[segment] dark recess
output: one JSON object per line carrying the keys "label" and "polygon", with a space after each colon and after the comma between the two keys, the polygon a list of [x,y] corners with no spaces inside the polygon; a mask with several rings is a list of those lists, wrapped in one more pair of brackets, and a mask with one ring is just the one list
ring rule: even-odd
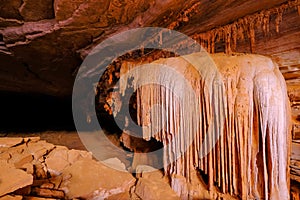
{"label": "dark recess", "polygon": [[0,132],[32,132],[52,130],[54,131],[63,130],[70,131],[75,130],[72,113],[72,104],[71,97],[67,97],[61,98],[51,96],[32,94],[26,94],[14,93],[0,92],[0,111],[1,115],[0,120]]}

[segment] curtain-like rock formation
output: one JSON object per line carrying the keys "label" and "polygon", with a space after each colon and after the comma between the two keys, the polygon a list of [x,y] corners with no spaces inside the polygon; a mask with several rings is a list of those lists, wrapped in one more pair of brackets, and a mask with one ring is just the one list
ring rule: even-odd
{"label": "curtain-like rock formation", "polygon": [[[154,62],[147,67],[153,72],[146,71],[149,77],[161,81],[161,85],[154,84],[140,85],[145,73],[137,68],[139,63],[123,63],[121,70],[120,92],[123,96],[127,88],[135,88],[137,93],[137,120],[139,125],[143,126],[143,136],[147,141],[152,137],[164,144],[164,170],[170,176],[173,189],[184,198],[192,197],[197,198],[193,193],[191,183],[195,177],[195,169],[201,171],[208,176],[207,185],[212,196],[218,187],[220,192],[244,199],[289,199],[289,150],[290,146],[289,117],[289,108],[285,83],[277,65],[269,58],[257,55],[236,54],[232,55],[218,54],[211,55],[215,66],[208,65],[209,58],[202,53],[198,53],[182,57],[163,59]],[[184,78],[170,77],[170,71],[166,71],[156,65],[171,67]],[[156,112],[150,108],[159,104],[162,111]],[[178,177],[185,177],[185,181],[178,179]],[[128,74],[129,70],[138,69]],[[184,194],[188,189],[190,194]],[[155,130],[155,126],[162,130]],[[193,93],[189,93],[192,87]],[[130,78],[131,82],[126,82]]]}

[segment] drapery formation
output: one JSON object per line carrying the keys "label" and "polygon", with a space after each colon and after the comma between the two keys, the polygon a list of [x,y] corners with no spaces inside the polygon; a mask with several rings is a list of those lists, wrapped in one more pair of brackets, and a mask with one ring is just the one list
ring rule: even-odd
{"label": "drapery formation", "polygon": [[[263,56],[255,55],[237,54],[233,55],[215,54],[210,57],[202,53],[197,53],[181,57],[157,60],[147,67],[150,71],[145,72],[137,63],[124,62],[121,68],[120,92],[124,95],[127,88],[134,88],[137,93],[137,120],[139,125],[143,126],[143,138],[148,140],[152,137],[164,144],[163,155],[165,173],[171,176],[180,175],[186,178],[187,184],[190,180],[193,169],[200,170],[208,176],[207,185],[211,192],[216,185],[222,193],[237,196],[243,199],[289,199],[289,150],[290,146],[289,129],[289,109],[285,82],[277,66],[270,59]],[[180,194],[180,183],[172,180],[172,187]],[[153,79],[153,84],[141,85],[140,80]],[[150,108],[157,105],[161,106],[156,111]],[[134,68],[138,69],[131,73],[127,73]]]}
{"label": "drapery formation", "polygon": [[[290,9],[296,9],[300,15],[300,0],[291,0],[287,2],[278,6],[255,13],[251,15],[248,15],[233,22],[224,26],[215,28],[209,31],[202,33],[195,34],[193,37],[195,39],[204,47],[205,47],[208,52],[213,53],[215,52],[215,45],[217,42],[224,41],[225,45],[225,52],[227,53],[236,52],[237,44],[238,41],[243,41],[247,39],[249,40],[251,53],[255,53],[255,45],[257,30],[261,31],[266,38],[270,33],[270,28],[274,23],[276,33],[280,33],[280,25],[283,20],[283,13]],[[274,21],[270,20],[274,17]]]}

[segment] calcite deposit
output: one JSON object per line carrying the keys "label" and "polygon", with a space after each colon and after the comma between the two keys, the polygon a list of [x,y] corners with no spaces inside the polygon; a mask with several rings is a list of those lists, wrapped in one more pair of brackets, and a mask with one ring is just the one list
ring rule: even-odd
{"label": "calcite deposit", "polygon": [[[148,67],[151,73],[146,72],[140,67],[141,63],[125,62],[125,70],[121,70],[120,95],[126,95],[126,90],[132,87],[137,91],[137,120],[139,125],[143,126],[142,135],[144,139],[148,140],[152,137],[164,144],[163,160],[165,173],[171,177],[173,189],[184,198],[197,198],[189,188],[193,170],[200,170],[208,177],[207,186],[212,198],[216,187],[223,193],[244,199],[260,198],[269,199],[289,199],[289,170],[290,134],[289,125],[290,121],[288,100],[286,86],[282,75],[279,71],[278,66],[269,58],[257,55],[235,54],[231,55],[215,54],[210,57],[203,53],[197,53],[181,57],[162,59],[153,62]],[[179,78],[161,66],[170,66],[184,76],[185,80]],[[155,85],[139,85],[147,78],[158,81],[159,86]],[[151,107],[158,104],[165,113],[151,111]],[[192,96],[183,81],[189,82],[195,92]],[[214,64],[209,65],[211,58]],[[156,64],[162,64],[159,68]],[[152,127],[160,127],[160,130]],[[125,82],[131,80],[129,84]],[[176,177],[185,177],[180,179]]]}

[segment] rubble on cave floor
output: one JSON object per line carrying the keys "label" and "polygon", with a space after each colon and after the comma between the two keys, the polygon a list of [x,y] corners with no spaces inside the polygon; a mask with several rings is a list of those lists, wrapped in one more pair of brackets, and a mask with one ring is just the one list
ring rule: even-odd
{"label": "rubble on cave floor", "polygon": [[[137,178],[125,171],[119,171],[108,167],[102,163],[95,160],[90,152],[79,150],[71,150],[64,146],[56,145],[47,142],[37,137],[22,138],[0,137],[0,200],[13,199],[35,200],[50,199],[146,199],[162,195],[174,199],[179,198],[171,188],[167,180],[159,170],[157,170],[146,175],[143,174],[145,168],[150,166],[140,166]],[[114,162],[124,168],[124,164],[116,158],[111,158],[109,162]]]}

